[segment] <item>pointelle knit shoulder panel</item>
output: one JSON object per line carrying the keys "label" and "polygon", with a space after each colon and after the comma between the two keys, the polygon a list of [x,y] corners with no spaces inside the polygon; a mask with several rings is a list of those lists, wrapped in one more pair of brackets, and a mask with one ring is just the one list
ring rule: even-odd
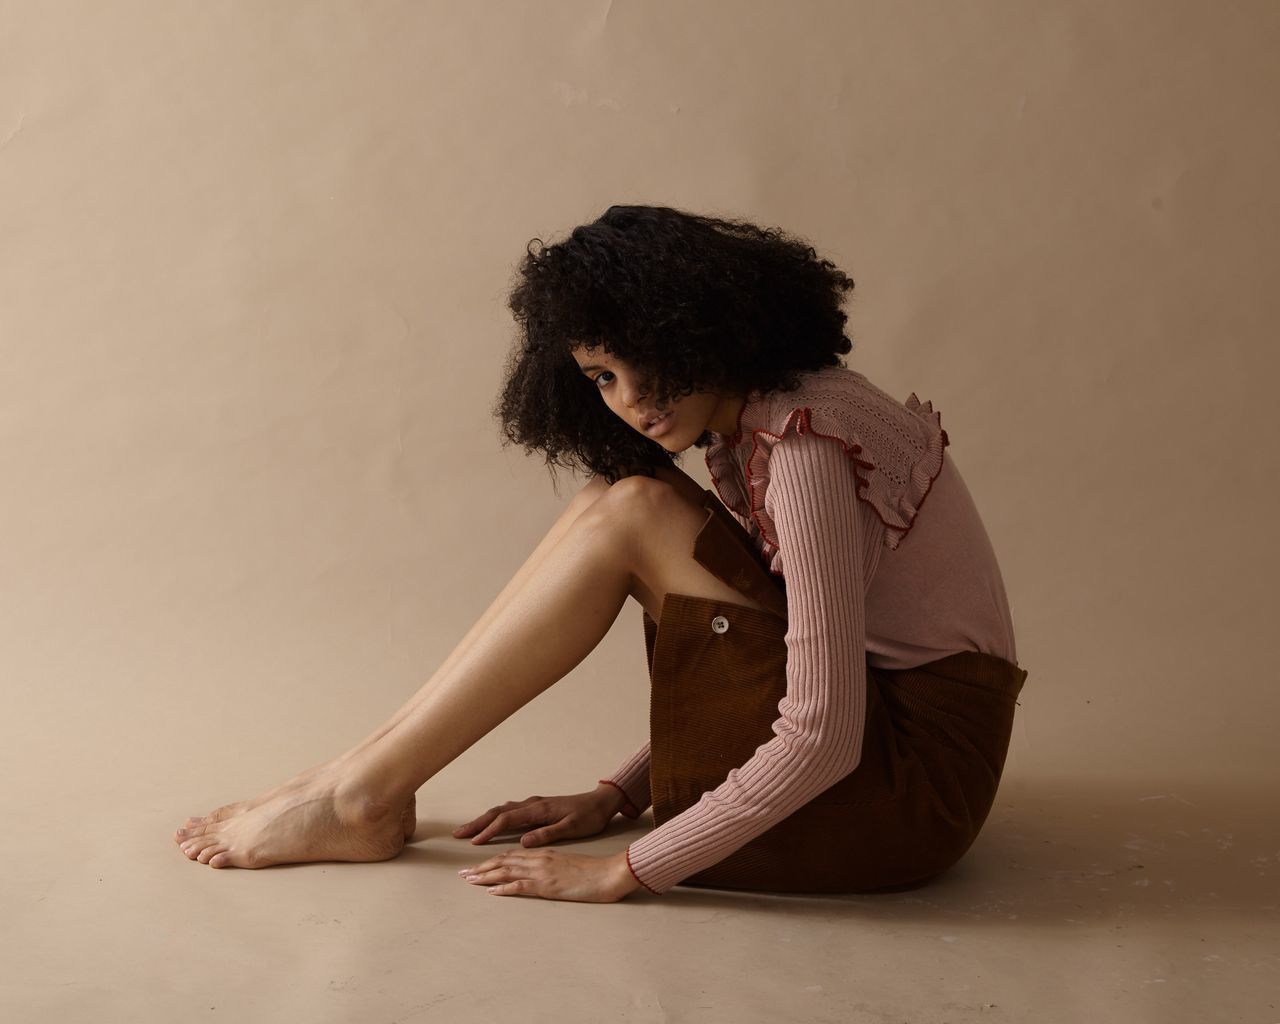
{"label": "pointelle knit shoulder panel", "polygon": [[791,392],[751,392],[739,414],[738,429],[733,435],[715,435],[704,456],[716,490],[726,506],[759,529],[764,555],[771,560],[778,550],[777,534],[765,501],[770,478],[769,461],[774,447],[789,433],[814,433],[840,441],[858,476],[858,497],[871,506],[885,527],[885,545],[895,550],[908,531],[942,465],[944,448],[951,442],[931,401],[922,403],[914,392],[901,404],[854,369],[834,365],[801,375],[801,388]]}

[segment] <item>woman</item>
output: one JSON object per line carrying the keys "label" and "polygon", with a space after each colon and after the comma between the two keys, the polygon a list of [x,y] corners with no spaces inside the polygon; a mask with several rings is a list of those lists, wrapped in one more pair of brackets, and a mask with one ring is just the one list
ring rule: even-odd
{"label": "woman", "polygon": [[[605,635],[629,596],[641,603],[651,683],[650,740],[591,791],[494,806],[453,833],[480,845],[499,833],[522,832],[521,846],[462,870],[463,879],[498,894],[612,903],[641,888],[661,894],[677,884],[798,892],[854,892],[917,885],[945,870],[970,847],[992,804],[1005,759],[1016,697],[1027,673],[1017,665],[1010,613],[995,555],[930,403],[896,401],[837,359],[851,350],[841,304],[853,281],[809,246],[781,231],[661,207],[615,206],[559,243],[528,251],[509,302],[521,330],[498,408],[507,440],[592,475],[528,560],[440,668],[392,719],[351,751],[259,797],[188,821],[174,836],[188,857],[215,867],[392,858],[414,833],[416,789],[473,743],[576,666]],[[651,802],[657,827],[614,856],[592,857],[537,846],[600,833],[617,812],[636,819]],[[690,446],[703,449],[715,490],[701,488],[676,463]]]}

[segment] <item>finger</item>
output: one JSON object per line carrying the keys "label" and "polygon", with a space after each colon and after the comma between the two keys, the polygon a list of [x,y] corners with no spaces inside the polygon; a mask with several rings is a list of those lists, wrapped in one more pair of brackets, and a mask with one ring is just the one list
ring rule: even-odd
{"label": "finger", "polygon": [[471,874],[492,869],[503,865],[512,862],[513,858],[513,853],[508,851],[487,859],[474,866],[460,870],[458,874]]}
{"label": "finger", "polygon": [[[474,873],[465,879],[473,885],[487,887],[489,892],[494,892],[496,887],[508,890],[513,886],[528,887],[528,892],[536,894],[536,884],[528,866],[519,864],[502,864],[495,867]],[[523,887],[518,891],[526,891]]]}
{"label": "finger", "polygon": [[504,864],[464,876],[464,880],[474,885],[484,886],[508,882],[523,878],[530,878],[532,873],[527,866],[516,864]]}
{"label": "finger", "polygon": [[500,865],[493,867],[475,870],[463,875],[463,880],[470,883],[483,885],[497,882],[511,880],[510,869]]}
{"label": "finger", "polygon": [[461,836],[485,825],[504,812],[516,809],[536,800],[540,800],[540,797],[532,797],[520,802],[509,801],[501,805],[492,807],[469,822],[459,826],[454,831],[455,835]]}
{"label": "finger", "polygon": [[477,845],[487,841],[494,836],[507,832],[520,831],[529,826],[543,825],[548,823],[548,816],[545,804],[518,808],[500,814],[481,832],[472,838],[472,843]]}
{"label": "finger", "polygon": [[499,813],[499,809],[492,808],[468,822],[454,829],[453,835],[463,837],[474,832],[488,823]]}
{"label": "finger", "polygon": [[497,859],[492,859],[474,866],[462,869],[458,872],[461,877],[468,878],[493,870],[501,866],[502,862]]}
{"label": "finger", "polygon": [[506,865],[524,864],[526,865],[540,862],[541,858],[546,856],[548,851],[537,850],[533,851],[526,851],[522,849],[512,849],[481,862],[470,869],[472,873]]}
{"label": "finger", "polygon": [[508,801],[500,805],[492,807],[471,821],[460,827],[460,829],[471,830],[477,827],[481,827],[491,822],[502,814],[525,806],[536,798],[531,798],[524,801]]}
{"label": "finger", "polygon": [[559,837],[559,829],[542,829],[527,833],[521,837],[521,843],[524,848],[543,848],[549,843],[556,841]]}
{"label": "finger", "polygon": [[481,831],[471,837],[472,844],[477,845],[486,843],[494,836],[509,830],[508,821],[508,815],[512,812],[503,812],[494,817]]}
{"label": "finger", "polygon": [[505,853],[473,867],[459,870],[458,875],[467,881],[491,881],[497,877],[493,872],[509,871],[518,874],[527,874],[536,869],[538,864],[543,863],[540,851],[523,856],[518,853]]}
{"label": "finger", "polygon": [[562,818],[541,828],[526,832],[521,838],[521,844],[523,848],[541,847],[548,843],[555,842],[568,832],[574,822],[568,818]]}
{"label": "finger", "polygon": [[522,878],[489,887],[486,892],[495,895],[539,895],[532,879]]}

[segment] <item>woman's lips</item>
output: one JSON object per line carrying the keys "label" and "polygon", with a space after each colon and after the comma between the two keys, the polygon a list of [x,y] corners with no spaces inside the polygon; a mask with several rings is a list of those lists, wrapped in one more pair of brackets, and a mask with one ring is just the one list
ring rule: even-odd
{"label": "woman's lips", "polygon": [[660,436],[666,433],[670,427],[673,417],[673,411],[668,411],[661,416],[653,425],[645,429],[646,434],[652,437]]}

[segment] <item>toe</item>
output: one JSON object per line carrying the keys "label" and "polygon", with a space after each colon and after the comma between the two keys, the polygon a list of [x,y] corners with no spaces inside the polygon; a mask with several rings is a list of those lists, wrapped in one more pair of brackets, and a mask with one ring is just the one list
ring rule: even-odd
{"label": "toe", "polygon": [[206,836],[202,836],[194,839],[185,845],[184,850],[190,858],[195,859],[199,853],[210,846],[214,845],[217,841],[216,837]]}
{"label": "toe", "polygon": [[216,853],[208,861],[209,866],[216,868],[220,868],[232,866],[231,856],[229,851],[225,850],[220,850]]}
{"label": "toe", "polygon": [[225,847],[217,843],[211,843],[200,850],[195,859],[202,864],[207,864],[215,855],[224,851]]}

